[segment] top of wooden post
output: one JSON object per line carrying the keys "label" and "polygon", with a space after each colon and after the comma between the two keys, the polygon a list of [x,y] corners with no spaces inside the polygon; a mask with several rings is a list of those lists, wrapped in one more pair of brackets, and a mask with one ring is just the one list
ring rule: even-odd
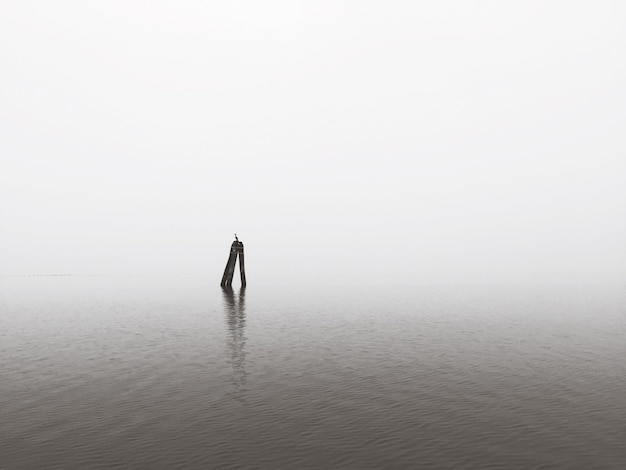
{"label": "top of wooden post", "polygon": [[234,240],[231,246],[231,252],[238,252],[242,253],[244,248],[243,243],[237,240],[235,242]]}

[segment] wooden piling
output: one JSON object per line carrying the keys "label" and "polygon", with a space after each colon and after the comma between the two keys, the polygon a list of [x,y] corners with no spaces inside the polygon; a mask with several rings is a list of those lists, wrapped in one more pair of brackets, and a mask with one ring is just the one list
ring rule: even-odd
{"label": "wooden piling", "polygon": [[239,264],[242,287],[246,287],[246,280],[244,262],[244,252],[243,243],[237,240],[232,243],[229,256],[220,285],[223,287],[231,287],[237,258],[239,256]]}
{"label": "wooden piling", "polygon": [[242,287],[246,287],[246,279],[244,262],[244,258],[243,245],[241,245],[241,252],[239,252],[239,265],[240,271],[241,285]]}
{"label": "wooden piling", "polygon": [[233,275],[236,261],[237,254],[231,251],[224,272],[221,283],[221,287],[230,287],[232,284]]}

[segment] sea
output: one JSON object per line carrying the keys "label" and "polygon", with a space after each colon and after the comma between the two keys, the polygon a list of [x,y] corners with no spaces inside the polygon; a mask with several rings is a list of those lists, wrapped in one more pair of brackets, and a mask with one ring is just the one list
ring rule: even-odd
{"label": "sea", "polygon": [[626,285],[421,284],[396,286],[322,284],[316,285],[254,285],[223,290],[215,280],[195,277],[152,280],[137,276],[6,276],[0,279],[0,469],[579,469],[626,469]]}

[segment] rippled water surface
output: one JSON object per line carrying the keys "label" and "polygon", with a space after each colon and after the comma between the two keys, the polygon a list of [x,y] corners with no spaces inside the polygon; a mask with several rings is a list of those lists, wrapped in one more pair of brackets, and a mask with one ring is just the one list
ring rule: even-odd
{"label": "rippled water surface", "polygon": [[253,287],[227,292],[197,280],[159,286],[136,279],[79,278],[75,277],[0,278],[0,469],[197,468],[626,468],[626,297],[619,287],[418,287],[390,289]]}

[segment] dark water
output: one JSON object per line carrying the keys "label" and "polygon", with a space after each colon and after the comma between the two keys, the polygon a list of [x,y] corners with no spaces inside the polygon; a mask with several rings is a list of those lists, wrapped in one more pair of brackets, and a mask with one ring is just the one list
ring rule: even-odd
{"label": "dark water", "polygon": [[197,280],[161,288],[138,279],[60,278],[5,278],[0,280],[0,469],[197,468],[522,468],[626,468],[626,296],[621,288],[510,287],[318,288],[254,288],[229,293]]}

